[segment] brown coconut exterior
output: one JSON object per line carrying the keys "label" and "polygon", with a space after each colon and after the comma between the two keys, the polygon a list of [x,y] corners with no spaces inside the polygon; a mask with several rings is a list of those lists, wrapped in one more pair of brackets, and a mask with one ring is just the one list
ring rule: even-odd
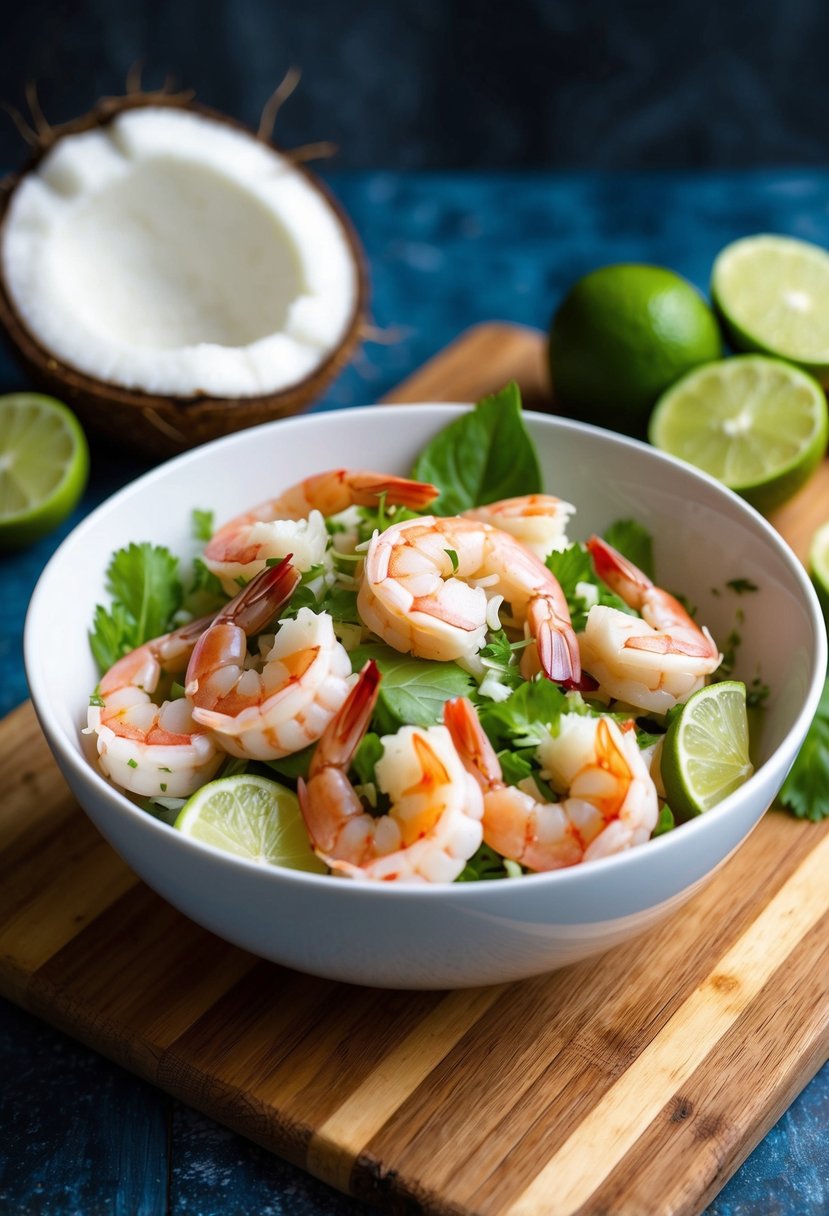
{"label": "brown coconut exterior", "polygon": [[[38,387],[69,404],[90,431],[155,456],[168,456],[232,432],[303,411],[319,397],[329,383],[350,360],[365,327],[369,294],[367,266],[362,245],[346,213],[322,181],[303,165],[295,162],[296,168],[326,199],[342,228],[357,267],[357,296],[349,325],[338,347],[307,377],[274,394],[233,398],[211,396],[208,392],[187,397],[158,395],[122,387],[96,378],[56,359],[25,326],[10,296],[0,266],[0,322],[14,354]],[[287,152],[268,140],[264,141],[238,121],[193,101],[189,96],[160,93],[102,99],[89,113],[55,128],[20,173],[10,176],[0,186],[0,237],[14,191],[59,139],[98,127],[104,127],[124,111],[144,106],[184,108],[232,127],[290,157]]]}

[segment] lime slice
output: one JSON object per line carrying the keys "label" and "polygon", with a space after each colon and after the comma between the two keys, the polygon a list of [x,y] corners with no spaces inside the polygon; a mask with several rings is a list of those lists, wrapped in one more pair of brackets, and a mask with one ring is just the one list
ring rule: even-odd
{"label": "lime slice", "polygon": [[88,447],[81,426],[68,408],[52,398],[32,393],[18,393],[0,397],[0,548],[15,548],[24,546],[53,530],[68,516],[79,500],[85,487],[89,468]]}
{"label": "lime slice", "polygon": [[312,852],[296,796],[291,790],[268,778],[247,774],[238,774],[210,782],[194,793],[183,807],[174,826],[186,835],[219,849],[257,862],[319,873],[327,873],[327,868]]}
{"label": "lime slice", "polygon": [[678,821],[684,821],[708,810],[744,783],[754,770],[749,757],[749,740],[745,685],[738,681],[722,681],[702,688],[692,695],[672,722],[666,735],[662,753],[661,770],[668,803]]}
{"label": "lime slice", "polygon": [[773,235],[759,235],[738,240],[726,247],[718,256],[713,267],[711,290],[713,299],[733,346],[738,350],[759,351],[788,359],[814,374],[822,383],[829,383],[829,252],[807,242]]}
{"label": "lime slice", "polygon": [[812,580],[818,595],[825,618],[829,621],[829,519],[816,530],[812,539],[809,552],[809,566]]}
{"label": "lime slice", "polygon": [[780,360],[759,356],[739,356],[711,363],[688,374],[660,398],[650,419],[649,438],[654,445],[702,469],[739,493],[759,510],[768,513],[792,496],[811,476],[824,454],[829,426],[825,393],[811,376]]}

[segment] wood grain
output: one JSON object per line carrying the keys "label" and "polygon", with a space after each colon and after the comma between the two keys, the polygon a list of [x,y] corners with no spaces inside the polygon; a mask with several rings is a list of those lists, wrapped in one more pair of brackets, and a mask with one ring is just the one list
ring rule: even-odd
{"label": "wood grain", "polygon": [[[257,960],[190,923],[135,879],[73,803],[26,704],[0,724],[0,770],[6,794],[0,815],[0,988],[8,996],[166,1090],[352,1195],[387,1210],[490,1216],[567,1216],[603,1213],[692,1215],[708,1202],[829,1054],[829,824],[811,825],[771,811],[719,875],[674,917],[608,955],[518,984],[454,993],[381,992],[312,978]],[[396,400],[473,400],[515,377],[534,408],[551,409],[541,334],[496,323],[472,330],[402,386]],[[773,521],[803,558],[816,525],[829,515],[829,470],[826,466]]]}

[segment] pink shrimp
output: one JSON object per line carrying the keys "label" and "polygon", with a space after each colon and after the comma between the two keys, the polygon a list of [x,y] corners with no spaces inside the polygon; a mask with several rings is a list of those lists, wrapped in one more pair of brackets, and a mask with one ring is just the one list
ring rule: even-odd
{"label": "pink shrimp", "polygon": [[648,840],[659,817],[657,793],[632,731],[623,733],[610,718],[563,714],[558,735],[552,736],[539,747],[543,775],[568,795],[558,802],[546,802],[538,795],[504,783],[500,764],[469,700],[458,698],[446,704],[443,716],[461,758],[484,792],[483,834],[485,842],[502,855],[535,871],[549,871],[610,855]]}
{"label": "pink shrimp", "polygon": [[300,750],[316,740],[346,697],[352,680],[351,663],[347,653],[335,636],[331,616],[302,607],[294,619],[284,621],[258,661],[248,654],[248,635],[263,632],[290,597],[300,577],[287,557],[279,566],[264,569],[222,610],[197,642],[187,669],[185,693],[193,707],[193,718],[226,751],[243,758],[276,759]]}
{"label": "pink shrimp", "polygon": [[146,796],[186,797],[213,775],[224,756],[192,716],[191,706],[184,698],[153,700],[163,686],[172,683],[171,677],[184,671],[198,639],[211,622],[209,617],[141,645],[115,663],[101,679],[95,700],[88,710],[88,732],[95,734],[100,768],[120,788]]}
{"label": "pink shrimp", "polygon": [[486,641],[487,628],[499,628],[498,607],[507,600],[511,612],[507,623],[523,627],[537,645],[525,649],[521,668],[526,677],[533,674],[539,662],[546,676],[567,686],[579,686],[580,662],[578,643],[571,624],[566,599],[553,573],[514,537],[490,525],[469,518],[428,516],[396,523],[374,537],[368,547],[358,597],[358,607],[362,620],[393,648],[422,658],[444,660],[473,660]]}
{"label": "pink shrimp", "polygon": [[271,559],[280,558],[291,552],[298,570],[305,571],[322,561],[329,540],[323,517],[340,513],[352,505],[375,506],[383,495],[387,503],[421,511],[436,498],[439,492],[435,486],[392,475],[367,471],[354,471],[340,468],[313,475],[292,486],[275,498],[265,501],[222,525],[207,544],[203,556],[205,564],[221,581],[229,595],[237,591],[239,578],[250,579]]}
{"label": "pink shrimp", "polygon": [[631,607],[641,614],[641,619],[604,605],[596,605],[590,609],[580,643],[583,667],[598,681],[600,691],[609,697],[650,712],[664,713],[696,691],[719,665],[722,657],[708,629],[697,624],[677,599],[654,584],[644,573],[600,537],[594,536],[586,543],[599,577]]}
{"label": "pink shrimp", "polygon": [[333,870],[353,878],[413,883],[454,881],[481,842],[482,795],[476,782],[465,772],[445,726],[418,727],[404,726],[396,735],[383,737],[384,754],[375,766],[377,785],[392,800],[389,813],[375,818],[365,810],[347,775],[351,760],[371,718],[379,689],[380,676],[375,664],[369,660],[343,706],[324,733],[313,756],[308,782],[299,781],[300,806],[314,851]]}
{"label": "pink shrimp", "polygon": [[487,523],[511,534],[542,560],[554,550],[565,548],[568,544],[566,529],[569,518],[576,511],[573,505],[551,495],[538,493],[504,499],[482,506],[463,511],[464,517]]}

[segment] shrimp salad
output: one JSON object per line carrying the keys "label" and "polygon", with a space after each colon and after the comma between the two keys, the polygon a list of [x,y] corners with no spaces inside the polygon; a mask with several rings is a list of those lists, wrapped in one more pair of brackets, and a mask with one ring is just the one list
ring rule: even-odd
{"label": "shrimp salad", "polygon": [[[216,776],[255,770],[296,791],[310,846],[332,874],[365,880],[438,883],[509,877],[572,866],[634,847],[675,826],[660,777],[660,750],[670,713],[720,671],[723,657],[709,630],[653,579],[648,533],[634,521],[618,521],[603,534],[573,540],[576,506],[542,491],[540,470],[513,385],[454,422],[433,440],[406,478],[382,472],[339,468],[318,472],[216,527],[208,510],[193,512],[203,549],[185,587],[175,558],[161,547],[136,543],[114,555],[107,578],[114,603],[98,607],[90,638],[102,677],[90,700],[87,723],[102,773],[153,813],[172,823],[185,800]],[[512,437],[508,471],[494,467],[461,487],[453,473],[494,418]],[[134,582],[155,586],[162,603],[132,604]]]}

